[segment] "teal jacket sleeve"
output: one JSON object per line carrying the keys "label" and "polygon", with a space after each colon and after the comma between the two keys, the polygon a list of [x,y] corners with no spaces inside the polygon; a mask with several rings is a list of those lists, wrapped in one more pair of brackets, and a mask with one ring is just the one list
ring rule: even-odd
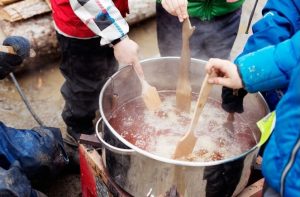
{"label": "teal jacket sleeve", "polygon": [[276,45],[272,45],[261,49],[256,51],[237,58],[235,62],[238,66],[238,67],[245,89],[249,92],[265,91],[284,87],[288,85],[289,79],[291,73],[295,68],[300,66],[300,30],[295,35],[288,39]]}

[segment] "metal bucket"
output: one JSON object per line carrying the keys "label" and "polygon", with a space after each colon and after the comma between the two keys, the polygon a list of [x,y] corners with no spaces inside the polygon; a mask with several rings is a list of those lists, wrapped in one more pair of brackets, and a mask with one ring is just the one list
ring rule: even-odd
{"label": "metal bucket", "polygon": [[[194,196],[235,196],[245,187],[249,178],[252,164],[256,157],[259,149],[257,145],[247,151],[236,157],[217,161],[205,162],[195,162],[174,160],[155,155],[143,150],[128,142],[115,131],[108,122],[113,111],[126,102],[135,98],[141,95],[141,86],[132,66],[126,66],[111,77],[105,84],[100,94],[99,102],[101,117],[97,124],[97,134],[104,147],[104,150],[102,155],[104,164],[113,180],[122,188],[130,194],[134,196],[164,196],[168,192],[176,190],[180,194],[187,197]],[[180,58],[174,57],[159,58],[149,59],[141,62],[145,75],[147,81],[159,90],[175,90],[179,63]],[[255,123],[269,112],[268,108],[264,100],[260,94],[249,94],[245,97],[244,106],[245,111],[242,115],[248,122],[258,142],[260,138],[260,133]],[[205,61],[192,59],[190,69],[190,78],[192,87],[192,91],[198,93],[205,75]],[[216,99],[221,100],[221,87],[215,85],[209,97]]]}

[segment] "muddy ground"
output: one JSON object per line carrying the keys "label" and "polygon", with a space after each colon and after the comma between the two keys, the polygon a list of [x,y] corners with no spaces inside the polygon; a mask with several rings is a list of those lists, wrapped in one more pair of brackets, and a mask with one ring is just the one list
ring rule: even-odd
{"label": "muddy ground", "polygon": [[[35,70],[28,70],[21,73],[17,73],[16,76],[24,92],[27,96],[33,108],[41,119],[46,125],[61,128],[64,135],[65,131],[65,126],[60,116],[64,103],[63,99],[60,93],[60,87],[64,80],[58,69],[59,60],[52,62],[46,62],[42,65],[35,66]],[[10,79],[8,77],[7,79],[0,81],[0,120],[10,126],[18,128],[31,128],[38,125],[37,124],[29,113]],[[81,196],[80,180],[80,176],[79,172],[74,172],[66,171],[54,180],[47,180],[44,182],[39,184],[38,188],[49,196],[58,197],[74,197]],[[153,18],[132,27],[130,37],[140,45],[140,58],[143,59],[159,56],[156,38],[156,26],[155,19]],[[233,49],[232,57],[235,57],[242,47],[246,37],[248,36],[242,33],[245,31],[250,12],[254,1],[249,1],[245,5],[240,29],[240,33]],[[254,17],[255,20],[260,17],[260,10],[265,1],[260,1],[258,8]]]}

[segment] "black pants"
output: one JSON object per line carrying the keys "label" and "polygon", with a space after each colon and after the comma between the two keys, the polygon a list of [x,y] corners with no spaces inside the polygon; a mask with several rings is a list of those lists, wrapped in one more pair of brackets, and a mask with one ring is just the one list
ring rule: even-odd
{"label": "black pants", "polygon": [[119,69],[113,53],[113,49],[108,46],[100,46],[100,38],[85,39],[78,39],[66,37],[57,33],[57,37],[62,51],[62,62],[60,66],[60,69],[65,79],[63,86],[61,88],[61,92],[65,100],[65,105],[62,113],[62,117],[69,129],[76,133],[83,133],[90,134],[94,132],[93,121],[95,117],[95,112],[99,108],[98,104],[100,91],[106,80],[109,77]]}
{"label": "black pants", "polygon": [[[217,17],[210,21],[201,21],[200,19],[191,17],[190,19],[192,26],[195,26],[196,28],[190,40],[191,57],[196,58],[207,60],[210,58],[220,58],[227,59],[229,56],[238,31],[240,21],[241,13],[241,9],[239,9],[231,13],[223,16]],[[161,56],[180,56],[181,52],[182,36],[182,26],[177,17],[171,15],[164,10],[160,3],[156,3],[157,30],[158,44]]]}

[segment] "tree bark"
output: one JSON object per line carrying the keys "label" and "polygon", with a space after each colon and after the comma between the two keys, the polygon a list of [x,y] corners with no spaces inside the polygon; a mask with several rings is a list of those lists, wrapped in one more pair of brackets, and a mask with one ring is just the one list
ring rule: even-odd
{"label": "tree bark", "polygon": [[0,4],[1,6],[10,4],[21,0],[0,0]]}
{"label": "tree bark", "polygon": [[20,2],[19,2],[8,5],[0,9],[0,17],[5,20],[12,22],[16,22],[15,21],[27,19],[40,14],[46,13],[51,11],[47,3],[43,0],[25,0]]}

